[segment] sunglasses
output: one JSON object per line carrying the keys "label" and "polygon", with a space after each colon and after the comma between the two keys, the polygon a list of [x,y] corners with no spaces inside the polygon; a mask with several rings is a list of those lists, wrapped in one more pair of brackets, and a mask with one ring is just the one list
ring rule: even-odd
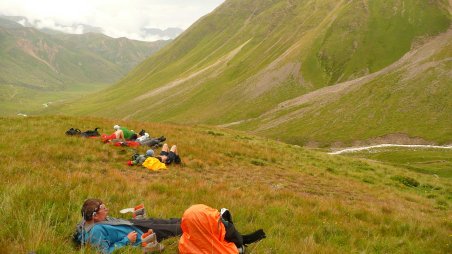
{"label": "sunglasses", "polygon": [[95,212],[97,212],[102,209],[104,209],[104,210],[108,208],[104,205],[106,204],[101,203],[96,209]]}

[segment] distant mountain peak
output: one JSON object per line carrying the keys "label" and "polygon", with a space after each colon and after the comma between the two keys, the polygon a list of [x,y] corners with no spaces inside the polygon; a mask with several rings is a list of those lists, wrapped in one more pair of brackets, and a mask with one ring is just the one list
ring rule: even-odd
{"label": "distant mountain peak", "polygon": [[[107,34],[101,27],[98,27],[80,23],[75,23],[68,25],[56,23],[52,20],[41,20],[37,19],[33,20],[23,16],[8,16],[0,15],[0,18],[14,22],[19,25],[25,27],[33,27],[38,29],[46,33],[51,34],[59,33],[60,32],[70,34],[85,34],[90,33]],[[184,31],[183,29],[175,27],[170,27],[163,30],[158,28],[152,28],[146,27],[141,29],[140,34],[141,40],[147,41],[168,40],[174,39]],[[8,23],[8,27],[11,28],[13,25],[13,23]],[[0,24],[6,27],[6,22],[5,24]],[[136,37],[131,39],[137,39]]]}

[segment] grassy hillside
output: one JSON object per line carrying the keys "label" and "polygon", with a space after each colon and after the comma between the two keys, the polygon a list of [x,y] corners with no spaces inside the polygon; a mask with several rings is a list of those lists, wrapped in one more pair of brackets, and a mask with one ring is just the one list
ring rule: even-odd
{"label": "grassy hillside", "polygon": [[[392,133],[403,133],[413,138],[419,138],[444,144],[452,142],[452,78],[451,74],[452,64],[450,60],[452,56],[452,29],[412,51],[402,59],[374,76],[369,76],[355,82],[342,83],[280,104],[259,117],[235,126],[236,127],[299,144],[305,144],[309,141],[316,141],[321,145],[328,145],[333,141],[351,145],[357,140],[371,140],[376,137],[384,137]],[[397,141],[387,137],[386,142]]]}
{"label": "grassy hillside", "polygon": [[[0,115],[11,114],[26,111],[30,113],[30,108],[37,109],[39,105],[47,101],[38,101],[42,97],[56,97],[62,92],[68,93],[72,90],[79,90],[84,86],[86,92],[98,90],[98,86],[110,84],[117,81],[141,61],[163,46],[167,42],[144,42],[134,41],[123,38],[115,39],[99,34],[68,35],[63,33],[47,34],[33,28],[25,28],[4,19],[0,24],[0,88],[4,93],[1,103]],[[26,96],[27,103],[23,103],[23,98],[27,95],[37,93],[37,96]],[[92,89],[86,89],[86,84],[92,84]],[[69,99],[66,97],[59,97],[59,99]],[[31,107],[27,106],[30,101]]]}
{"label": "grassy hillside", "polygon": [[[232,211],[236,225],[242,233],[263,227],[269,238],[248,247],[248,253],[450,253],[452,248],[450,244],[452,187],[450,167],[441,168],[441,174],[430,172],[427,166],[423,172],[395,164],[381,164],[374,161],[335,156],[261,138],[230,130],[199,126],[192,127],[186,126],[91,118],[53,117],[28,117],[24,118],[0,118],[0,154],[3,159],[0,172],[0,224],[0,253],[93,253],[87,249],[77,250],[71,245],[70,238],[74,226],[80,218],[80,206],[85,198],[94,197],[102,198],[110,209],[110,215],[120,217],[119,210],[143,202],[150,217],[180,217],[184,210],[194,203],[203,203],[217,208],[226,207]],[[183,161],[182,166],[172,166],[167,171],[151,172],[139,167],[127,167],[126,162],[133,153],[130,149],[110,146],[94,139],[85,139],[65,136],[64,132],[70,127],[77,127],[83,130],[99,127],[108,134],[116,123],[135,129],[144,128],[154,136],[166,135],[168,143],[178,145]],[[164,241],[167,253],[176,253],[178,238]],[[126,249],[119,253],[142,253],[138,250]],[[450,153],[438,156],[450,157]]]}
{"label": "grassy hillside", "polygon": [[407,169],[421,173],[430,174],[434,174],[439,177],[450,178],[452,177],[452,171],[448,170],[452,167],[452,151],[448,149],[439,150],[435,149],[412,149],[390,148],[379,149],[374,149],[370,151],[363,151],[346,154],[344,155],[357,158],[365,158],[375,160],[393,165],[407,168]]}
{"label": "grassy hillside", "polygon": [[[392,64],[408,52],[448,29],[450,25],[449,2],[444,0],[432,1],[410,0],[372,1],[341,1],[321,0],[296,1],[228,0],[209,15],[202,18],[176,40],[133,70],[113,88],[64,107],[65,113],[98,115],[128,119],[184,123],[225,124],[258,118],[249,126],[235,126],[244,129],[254,129],[266,124],[258,117],[274,109],[277,105],[332,85],[375,73]],[[360,129],[365,133],[348,131],[338,136],[341,142],[372,138],[377,136],[400,132],[409,135],[417,135],[434,142],[450,141],[450,135],[444,137],[447,118],[440,118],[435,122],[427,122],[432,125],[439,124],[432,135],[424,135],[425,129],[411,123],[415,119],[434,108],[433,115],[446,115],[431,102],[424,102],[422,97],[416,97],[420,88],[416,85],[413,89],[407,86],[406,93],[397,97],[401,101],[413,100],[420,112],[409,119],[400,119],[397,126],[391,122],[381,125],[365,125]],[[306,140],[322,143],[333,143],[336,138],[324,133],[335,133],[337,129],[327,129],[331,120],[329,113],[315,123],[312,129],[323,126],[324,131],[317,134],[298,118],[317,119],[317,113],[297,116],[283,128],[285,140],[304,145]],[[356,126],[368,122],[369,110],[383,111],[375,121],[380,123],[382,119],[399,119],[400,114],[393,114],[378,102],[392,94],[388,91],[394,86],[406,86],[406,82],[399,83],[401,79],[396,73],[392,78],[385,77],[378,96],[367,97],[369,106],[357,113],[354,106],[348,120],[341,119],[337,128],[353,129],[356,125],[344,126],[357,117]],[[440,71],[428,73],[430,80],[447,81],[447,66]],[[421,69],[410,82],[414,84],[428,82],[424,79],[426,69]],[[345,112],[350,109],[350,103],[345,99],[333,106]],[[262,134],[280,138],[275,132],[282,127],[277,125],[273,130],[258,132]],[[447,61],[449,51],[445,48],[434,57]],[[450,86],[447,82],[439,91],[450,98]],[[409,111],[411,105],[399,102],[399,112]],[[358,92],[355,99],[367,96],[369,92]],[[450,100],[446,100],[446,104],[439,107],[448,107]],[[56,107],[51,113],[59,112]]]}

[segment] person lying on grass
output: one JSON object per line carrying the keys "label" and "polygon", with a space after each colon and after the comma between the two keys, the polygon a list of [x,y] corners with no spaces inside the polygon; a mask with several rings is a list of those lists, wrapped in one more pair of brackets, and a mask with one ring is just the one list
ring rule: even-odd
{"label": "person lying on grass", "polygon": [[159,160],[159,161],[168,165],[172,163],[173,162],[177,164],[181,164],[181,160],[178,153],[176,145],[173,145],[170,150],[168,144],[165,143],[162,147],[162,149],[160,153],[161,154],[155,157]]}
{"label": "person lying on grass", "polygon": [[83,219],[77,226],[76,232],[73,237],[76,243],[82,245],[88,244],[98,249],[103,253],[111,253],[115,250],[125,246],[130,245],[138,247],[142,247],[144,252],[160,251],[164,248],[159,242],[169,237],[178,236],[182,234],[180,223],[180,219],[175,218],[167,219],[160,219],[148,218],[127,220],[114,218],[108,216],[109,211],[105,204],[99,199],[86,199],[82,207],[81,212]]}
{"label": "person lying on grass", "polygon": [[240,234],[236,229],[232,220],[232,216],[228,209],[224,208],[219,211],[203,204],[198,204],[192,206],[185,211],[182,218],[181,226],[183,233],[178,246],[179,254],[190,254],[194,253],[199,254],[222,253],[223,254],[241,254],[245,253],[245,246],[267,237],[262,228],[250,234],[244,235]]}
{"label": "person lying on grass", "polygon": [[122,127],[118,125],[114,125],[114,127],[113,127],[115,131],[113,134],[109,135],[103,134],[102,137],[103,142],[107,142],[113,140],[122,141],[131,140],[135,140],[142,135],[144,135],[145,131],[143,130],[139,133],[141,134],[136,134],[135,132],[124,127]]}
{"label": "person lying on grass", "polygon": [[152,149],[147,150],[146,155],[133,154],[132,159],[126,163],[130,166],[137,165],[141,165],[146,168],[150,170],[155,171],[167,169],[167,165],[171,164],[173,162],[180,165],[181,161],[180,157],[178,154],[176,145],[173,145],[170,150],[166,142],[162,147],[162,149],[159,156],[154,157],[152,156],[154,153]]}
{"label": "person lying on grass", "polygon": [[[144,252],[162,251],[164,247],[159,242],[167,238],[182,235],[181,219],[177,218],[166,219],[144,218],[144,205],[139,209],[135,209],[133,217],[136,219],[127,220],[109,217],[106,205],[99,199],[86,199],[81,210],[82,220],[77,226],[76,231],[73,236],[74,241],[79,245],[84,245],[88,244],[98,249],[103,253],[111,253],[115,250],[128,245],[142,247]],[[258,241],[266,237],[262,229],[248,235],[242,235],[236,230],[232,221],[232,217],[227,209],[222,209],[222,219],[217,218],[217,226],[225,232],[222,241],[226,241],[235,246],[236,253],[239,253],[239,249],[244,251],[244,245]],[[186,214],[196,215],[196,212],[186,212],[194,210],[189,208],[184,214],[186,218],[185,226],[187,231],[185,235],[185,239],[190,238],[187,234],[194,232],[189,230],[192,225],[197,224],[193,220],[193,216],[186,216]],[[211,214],[217,215],[218,211],[214,213],[212,208],[208,208]],[[203,205],[190,207],[201,207],[201,210],[208,206]],[[205,240],[210,241],[207,236]]]}
{"label": "person lying on grass", "polygon": [[145,146],[147,146],[155,148],[162,147],[163,145],[163,143],[166,139],[166,137],[162,136],[158,138],[156,138],[150,137],[148,133],[145,133],[145,136],[142,136],[136,139],[135,141],[140,143],[140,145]]}

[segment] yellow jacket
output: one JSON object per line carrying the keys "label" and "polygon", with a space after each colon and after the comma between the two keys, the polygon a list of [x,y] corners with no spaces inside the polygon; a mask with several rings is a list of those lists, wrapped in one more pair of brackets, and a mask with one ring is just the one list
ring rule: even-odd
{"label": "yellow jacket", "polygon": [[157,158],[153,157],[149,157],[143,162],[142,166],[146,167],[147,168],[152,171],[157,171],[163,169],[167,169],[166,165],[158,160]]}

